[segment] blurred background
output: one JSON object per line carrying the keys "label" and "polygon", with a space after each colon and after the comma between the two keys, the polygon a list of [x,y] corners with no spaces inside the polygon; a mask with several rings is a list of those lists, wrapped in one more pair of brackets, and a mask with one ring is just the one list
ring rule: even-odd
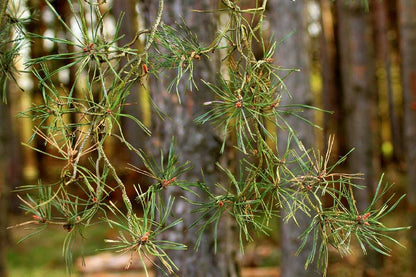
{"label": "blurred background", "polygon": [[[360,172],[365,174],[365,189],[357,193],[359,203],[368,203],[382,174],[385,174],[383,181],[396,184],[394,188],[396,195],[407,194],[406,198],[385,221],[388,226],[415,225],[416,213],[416,0],[383,1],[377,0],[362,1],[300,0],[268,0],[263,36],[279,42],[274,62],[284,68],[300,68],[286,79],[286,85],[296,100],[334,113],[313,112],[313,121],[323,129],[314,129],[308,136],[314,146],[324,152],[330,135],[335,135],[333,158],[344,156],[350,149],[356,148],[341,170],[348,172]],[[26,232],[23,228],[5,228],[27,220],[19,207],[19,202],[13,190],[19,186],[36,183],[40,178],[44,184],[52,181],[61,174],[62,164],[51,161],[47,156],[21,145],[33,135],[33,120],[17,116],[42,100],[37,81],[32,75],[23,73],[15,77],[20,88],[11,82],[7,89],[7,104],[0,103],[0,269],[0,277],[8,270],[9,276],[66,276],[65,267],[62,257],[62,243],[65,233],[60,229],[50,228],[41,235],[17,244]],[[358,246],[351,256],[342,258],[336,253],[331,254],[328,276],[416,276],[416,235],[413,228],[406,232],[398,232],[393,236],[407,248],[393,246],[392,257],[385,257],[372,253],[365,257],[361,253]],[[275,222],[270,236],[258,238],[255,243],[248,244],[244,255],[239,255],[239,262],[243,269],[243,276],[291,276],[289,272],[281,275],[282,248],[285,242],[280,234],[280,222]],[[125,15],[119,31],[125,35],[120,41],[121,45],[131,41],[137,31],[147,24],[146,18],[152,16],[152,4],[145,1],[109,0],[99,7],[110,12],[106,23],[111,31],[122,11]],[[68,36],[43,0],[11,1],[34,20],[27,25],[27,31],[48,36]],[[135,84],[124,111],[138,118],[151,128],[156,116],[147,100],[153,84]],[[205,30],[191,10],[203,7],[217,8],[220,4],[212,0],[195,1],[187,0],[175,1],[167,0],[164,6],[168,13],[174,11],[176,17],[184,16],[194,32],[203,37]],[[123,148],[116,140],[111,140],[107,146],[113,159],[119,162],[123,182],[137,184],[142,177],[131,171],[123,170],[125,162],[140,166],[137,156]],[[23,69],[22,60],[69,50],[58,44],[35,39],[23,49],[22,59],[15,59],[17,67]],[[98,224],[88,233],[89,243],[74,252],[75,257],[98,255],[96,250],[105,247],[104,238],[112,235]],[[126,130],[126,137],[134,146],[145,147],[146,136],[130,121],[122,121],[122,128]],[[114,273],[78,273],[83,270],[78,261],[74,273],[84,276],[139,276],[140,268],[132,268],[132,272],[123,272],[123,266],[108,268]],[[72,22],[70,7],[67,2],[55,0],[50,2],[66,22]],[[69,69],[60,73],[57,80],[64,87],[71,87],[76,73]],[[243,0],[238,3],[243,8],[253,7],[255,0]],[[101,257],[100,270],[115,257]],[[33,145],[48,152],[42,141],[34,140]],[[121,196],[114,193],[110,198],[116,202]],[[62,66],[61,60],[55,60],[55,66]],[[217,23],[220,29],[222,20],[219,16]],[[263,54],[259,46],[259,58]]]}

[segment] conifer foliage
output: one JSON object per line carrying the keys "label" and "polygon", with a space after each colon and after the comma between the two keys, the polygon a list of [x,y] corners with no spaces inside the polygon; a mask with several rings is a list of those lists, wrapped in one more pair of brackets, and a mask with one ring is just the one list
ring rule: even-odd
{"label": "conifer foliage", "polygon": [[[241,251],[245,242],[255,239],[257,233],[269,234],[271,221],[276,220],[278,209],[286,209],[287,220],[296,220],[295,214],[299,211],[311,217],[311,223],[302,236],[304,242],[311,236],[314,242],[306,266],[315,262],[325,274],[328,263],[328,251],[332,246],[342,255],[349,254],[352,240],[357,240],[363,252],[370,248],[389,256],[390,249],[383,243],[389,240],[399,244],[387,233],[405,228],[390,228],[383,225],[382,218],[392,211],[403,197],[395,198],[388,194],[392,186],[380,180],[374,198],[365,210],[358,210],[353,191],[356,180],[362,175],[337,172],[337,168],[348,156],[342,157],[333,164],[329,164],[333,137],[325,153],[305,148],[285,118],[289,115],[313,124],[302,117],[302,110],[309,109],[325,112],[314,107],[280,102],[282,95],[289,94],[284,82],[297,69],[284,69],[273,60],[274,53],[278,48],[278,42],[263,41],[263,22],[267,1],[257,1],[256,7],[241,9],[237,1],[222,0],[220,6],[208,11],[194,11],[200,13],[211,12],[225,15],[227,19],[210,45],[201,45],[196,35],[182,21],[171,27],[161,22],[164,0],[159,0],[159,10],[150,29],[140,30],[132,42],[119,46],[121,17],[114,28],[107,30],[104,1],[67,1],[75,21],[65,22],[49,1],[44,1],[70,37],[47,37],[41,34],[24,33],[25,39],[38,38],[60,45],[67,50],[24,61],[27,69],[38,78],[42,101],[20,115],[33,119],[33,136],[44,141],[47,151],[33,147],[30,141],[24,144],[49,157],[64,163],[54,183],[40,182],[18,188],[22,207],[31,219],[17,226],[35,225],[32,233],[21,239],[26,239],[39,233],[50,225],[60,225],[68,233],[63,243],[63,251],[69,270],[72,264],[72,251],[76,238],[88,244],[84,238],[89,226],[101,221],[120,231],[117,239],[107,239],[109,249],[120,252],[136,251],[143,260],[151,256],[155,257],[166,272],[180,271],[180,265],[175,265],[166,253],[167,249],[185,250],[187,246],[178,241],[162,241],[159,235],[180,222],[181,218],[171,219],[171,210],[175,203],[174,197],[165,198],[160,195],[167,186],[176,186],[196,194],[205,193],[210,196],[207,201],[188,201],[201,216],[190,227],[201,235],[209,224],[218,225],[224,214],[230,214],[238,227]],[[218,194],[209,190],[203,179],[198,182],[189,182],[180,176],[192,166],[192,161],[179,164],[174,142],[158,161],[144,149],[136,149],[125,139],[121,125],[122,117],[134,121],[151,137],[152,130],[136,118],[123,112],[130,86],[135,82],[145,83],[147,78],[154,78],[166,71],[177,72],[168,89],[180,97],[184,92],[178,90],[179,83],[186,82],[189,89],[198,89],[193,77],[194,65],[203,59],[209,60],[213,52],[221,52],[223,65],[218,69],[217,82],[201,81],[210,89],[212,100],[204,103],[211,109],[194,120],[201,124],[214,124],[223,141],[222,155],[226,149],[225,144],[232,144],[240,154],[238,174],[223,164],[216,164],[227,175],[227,182],[215,184],[222,193]],[[132,185],[123,182],[112,157],[106,151],[108,138],[115,138],[140,157],[145,168],[124,165],[154,181],[144,186],[135,183],[137,195],[131,199],[125,187]],[[59,86],[58,75],[71,68],[76,72],[74,82],[68,87]],[[278,148],[276,129],[287,134],[290,143],[283,149]],[[123,202],[116,204],[107,199],[112,190],[120,190]],[[9,12],[8,26],[22,28],[16,23],[26,21]],[[14,76],[13,68],[1,66],[1,76]],[[263,56],[259,57],[253,52],[254,42],[262,47]],[[144,41],[143,49],[131,49],[134,42],[139,39]],[[54,67],[54,60],[65,60],[64,66]],[[138,203],[143,213],[138,213],[132,208]],[[108,186],[110,179],[117,183],[116,188]],[[119,65],[121,58],[127,58],[127,64]],[[11,55],[16,54],[16,47],[10,47]]]}

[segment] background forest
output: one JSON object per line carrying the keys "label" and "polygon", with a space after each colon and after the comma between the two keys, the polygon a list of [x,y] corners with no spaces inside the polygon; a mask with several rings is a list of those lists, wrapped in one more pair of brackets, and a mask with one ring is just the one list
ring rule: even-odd
{"label": "background forest", "polygon": [[[309,240],[304,235],[313,217],[296,197],[317,192],[309,174],[317,165],[316,179],[333,187],[333,192],[316,201],[323,205],[355,206],[353,221],[364,228],[378,224],[371,217],[377,213],[387,227],[416,226],[416,38],[416,0],[383,1],[317,0],[243,0],[239,1],[197,0],[134,1],[130,0],[78,1],[0,0],[0,54],[1,76],[0,133],[0,276],[64,276],[69,272],[75,276],[151,276],[219,276],[416,276],[416,234],[413,228],[407,230],[382,228],[363,233],[375,246],[366,246],[366,255],[362,253],[363,241],[348,242],[349,249],[329,247],[326,253],[322,241],[339,239],[331,236],[318,239],[318,233],[310,230]],[[293,154],[293,162],[286,170],[292,172],[296,166],[304,170],[304,179],[294,172],[286,182],[300,184],[301,188],[284,191],[298,196],[292,197],[282,193],[281,210],[268,209],[276,203],[267,198],[268,190],[263,187],[240,187],[242,181],[261,184],[265,180],[286,178],[269,164],[269,148],[281,149],[297,147],[301,150],[281,152],[277,159],[277,169]],[[261,101],[251,94],[258,86],[283,93],[266,95]],[[339,190],[343,193],[344,178],[354,180],[354,185],[346,184],[356,194],[336,198]],[[143,263],[129,252],[150,246]],[[235,186],[234,194],[220,186],[229,178]],[[268,118],[276,115],[275,109],[286,108],[277,124]],[[238,89],[218,75],[238,79],[241,67],[244,77],[233,83]],[[116,229],[139,237],[133,244]],[[259,193],[265,200],[249,202],[250,197]],[[315,263],[328,265],[327,272],[318,270]],[[385,183],[394,184],[388,192],[379,188]],[[379,230],[390,231],[384,238],[375,236]],[[62,135],[49,135],[61,127],[66,127]],[[387,249],[373,237],[386,239]],[[37,197],[30,196],[29,191],[40,188]],[[239,188],[245,193],[238,207]],[[327,212],[326,216],[336,218],[340,214]],[[105,217],[105,225],[93,220]],[[261,221],[271,215],[266,227]],[[339,245],[345,242],[329,241],[330,245]],[[182,221],[171,219],[171,215],[180,216]],[[143,224],[141,216],[152,218]],[[242,92],[248,82],[248,95]],[[55,211],[64,215],[53,217]]]}

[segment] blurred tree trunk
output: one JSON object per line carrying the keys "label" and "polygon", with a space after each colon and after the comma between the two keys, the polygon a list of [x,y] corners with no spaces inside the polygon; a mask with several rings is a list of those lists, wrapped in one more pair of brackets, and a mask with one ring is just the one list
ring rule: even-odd
{"label": "blurred tree trunk", "polygon": [[[11,132],[11,116],[9,108],[5,102],[4,104],[2,99],[0,99],[0,276],[8,276],[6,265],[6,252],[8,241],[8,232],[7,234],[8,219],[9,189],[11,173],[11,156],[9,151],[12,142]],[[8,1],[2,0],[0,2],[0,24],[4,27],[6,23],[6,12]],[[6,95],[7,100],[7,91],[0,91],[0,97]],[[0,52],[3,53],[7,51],[7,49],[0,49]],[[3,90],[3,85],[1,85],[0,90]],[[5,34],[6,38],[10,34]],[[8,47],[6,43],[4,47]]]}
{"label": "blurred tree trunk", "polygon": [[[27,31],[30,33],[40,34],[43,35],[46,29],[46,25],[42,17],[37,15],[46,8],[46,4],[44,1],[32,0],[27,1],[27,5],[31,13],[32,17],[37,19],[35,23],[27,25]],[[39,176],[46,176],[48,172],[47,167],[42,163],[47,156],[42,153],[38,151],[34,151],[31,149],[27,149],[25,155],[31,162],[35,163],[35,165],[30,165],[31,168],[36,168],[36,172],[32,174],[31,178],[35,179]],[[30,58],[34,59],[43,56],[47,55],[42,39],[37,37],[31,38],[30,51]],[[41,103],[41,94],[38,79],[31,73],[32,90],[29,95],[31,103]],[[34,147],[39,150],[47,152],[45,141],[38,136],[34,136]],[[34,162],[32,155],[36,156],[36,160]],[[25,139],[30,139],[28,138],[22,138]],[[25,166],[29,167],[29,165]]]}
{"label": "blurred tree trunk", "polygon": [[[54,3],[54,7],[57,12],[61,17],[64,22],[70,22],[74,15],[73,14],[69,5],[68,1],[58,1]],[[54,77],[57,79],[56,82],[63,83],[68,90],[77,85],[77,81],[76,76],[77,66],[71,66],[68,71],[68,78],[64,81],[59,79],[59,75]],[[57,18],[53,18],[52,25],[50,22],[48,25],[48,29],[53,28],[56,37],[59,33],[63,33],[65,37],[69,41],[73,39],[71,33],[59,23]],[[61,60],[57,59],[53,61],[55,69],[56,68],[64,66],[69,63],[74,62],[74,59],[68,60]],[[70,113],[68,120],[72,123],[75,123],[78,121],[76,113]],[[74,45],[65,44],[67,53],[74,53],[76,50]],[[59,52],[58,48],[63,46],[55,42],[53,51],[57,53]],[[73,90],[72,97],[77,98],[79,97],[77,88]],[[74,125],[72,128],[72,134],[77,134],[76,129],[78,128]]]}
{"label": "blurred tree trunk", "polygon": [[[345,128],[348,149],[355,148],[347,161],[350,172],[360,172],[364,174],[362,181],[357,179],[357,184],[364,187],[364,189],[354,191],[359,212],[363,211],[368,206],[369,201],[377,182],[376,178],[379,159],[376,155],[380,146],[377,142],[376,132],[377,120],[377,96],[375,88],[375,73],[371,21],[370,13],[366,12],[360,1],[337,1],[339,46],[340,51],[342,84],[344,111]],[[365,273],[382,266],[382,256],[370,250],[369,251]]]}
{"label": "blurred tree trunk", "polygon": [[[271,12],[269,15],[269,19],[272,23],[271,27],[277,41],[280,41],[292,31],[296,32],[286,39],[276,50],[277,56],[277,63],[284,68],[299,68],[300,72],[292,73],[289,77],[285,79],[285,83],[293,98],[296,103],[308,105],[312,105],[313,97],[310,87],[310,58],[308,54],[309,38],[306,26],[306,6],[305,1],[295,1],[278,0],[271,2]],[[297,257],[295,254],[300,244],[299,237],[310,223],[310,218],[304,214],[298,213],[296,217],[300,226],[299,226],[292,220],[286,223],[282,223],[281,243],[282,247],[281,276],[286,277],[319,276],[320,274],[314,265],[310,265],[307,271],[305,265],[308,256],[311,250],[312,239]],[[285,118],[296,132],[298,137],[304,144],[306,148],[314,147],[314,132],[313,127],[294,117]],[[283,132],[279,132],[279,147],[286,147],[287,137],[287,133]],[[313,121],[313,112],[307,111],[301,115]],[[283,103],[287,103],[292,100],[285,94],[281,101]],[[294,149],[298,148],[293,144]],[[285,218],[284,213],[281,218]]]}
{"label": "blurred tree trunk", "polygon": [[[7,276],[6,265],[5,265],[7,249],[9,242],[9,233],[7,229],[9,225],[8,216],[10,210],[11,194],[11,190],[22,184],[22,166],[20,152],[20,140],[12,127],[15,126],[12,122],[12,116],[10,108],[11,104],[11,100],[9,96],[7,105],[0,100],[0,276]],[[12,86],[12,88],[17,89],[16,87]]]}
{"label": "blurred tree trunk", "polygon": [[365,180],[360,180],[359,184],[367,187],[366,189],[357,191],[357,203],[362,211],[367,205],[369,198],[369,190],[374,180],[373,159],[373,145],[374,130],[372,127],[372,121],[374,117],[374,108],[372,104],[375,93],[374,86],[374,67],[372,58],[371,35],[369,16],[365,12],[364,8],[359,3],[351,2],[338,1],[337,6],[339,42],[341,61],[342,84],[344,108],[345,112],[346,129],[344,134],[347,138],[347,145],[348,149],[355,148],[348,161],[349,168],[353,172],[360,172],[365,174]]}
{"label": "blurred tree trunk", "polygon": [[328,148],[327,147],[329,136],[335,134],[336,139],[333,149],[334,158],[346,150],[345,138],[342,132],[344,128],[342,125],[343,124],[342,91],[339,87],[340,83],[339,53],[337,48],[338,42],[338,34],[336,31],[337,25],[335,11],[335,3],[325,0],[320,0],[322,33],[321,31],[320,56],[322,80],[322,101],[324,110],[333,111],[333,114],[328,113],[324,113],[324,120],[323,124],[324,134],[324,149]]}
{"label": "blurred tree trunk", "polygon": [[[370,9],[372,12],[373,17],[374,35],[376,45],[377,73],[378,80],[377,84],[379,84],[378,89],[380,94],[384,94],[380,98],[387,103],[387,111],[381,120],[389,120],[390,138],[393,146],[392,161],[398,163],[403,155],[403,149],[399,120],[395,105],[395,98],[393,93],[391,67],[391,51],[390,42],[388,36],[390,30],[389,25],[388,9],[386,1],[372,1]],[[384,103],[380,103],[384,107]]]}
{"label": "blurred tree trunk", "polygon": [[10,111],[7,105],[1,101],[0,104],[0,177],[1,175],[0,184],[0,276],[7,276],[6,263],[6,252],[8,241],[7,229],[8,223],[8,215],[9,197],[10,191],[9,187],[10,183],[10,174],[11,166],[10,155],[9,151],[11,143],[10,128],[11,124],[10,115]]}
{"label": "blurred tree trunk", "polygon": [[[9,241],[9,233],[7,229],[9,225],[9,218],[11,189],[15,189],[19,185],[21,185],[22,173],[21,159],[19,150],[20,146],[20,141],[13,128],[11,111],[10,107],[14,104],[10,96],[11,89],[17,90],[18,88],[12,84],[7,84],[7,91],[0,91],[0,95],[5,95],[7,101],[5,104],[1,98],[0,101],[0,276],[7,276],[6,261],[6,257]],[[0,52],[5,52],[10,49],[0,49]],[[0,89],[3,90],[3,85],[1,85]],[[7,48],[9,45],[5,44]]]}
{"label": "blurred tree trunk", "polygon": [[[119,35],[125,35],[117,41],[119,45],[125,45],[133,40],[138,29],[138,23],[136,11],[136,1],[132,0],[119,0],[117,1],[113,1],[113,5],[111,11],[116,20],[123,14],[123,20],[120,26]],[[140,99],[140,97],[146,97],[139,92],[144,89],[140,84],[136,83],[130,87],[130,93],[127,97],[125,106],[123,109],[124,113],[128,114],[143,121],[143,114],[139,111],[145,109],[141,108],[144,99]],[[122,121],[124,133],[126,140],[130,143],[137,149],[143,148],[146,136],[142,130],[133,120],[125,118]],[[129,151],[130,155],[130,162],[136,166],[140,166],[141,162],[138,156],[133,151]],[[140,41],[138,40],[131,48],[140,48]],[[127,61],[126,59],[122,59],[120,65],[121,68]]]}
{"label": "blurred tree trunk", "polygon": [[[408,189],[408,202],[410,210],[411,223],[412,227],[416,225],[416,47],[416,1],[412,0],[399,0],[400,36],[401,63],[402,71],[402,83],[404,106],[405,145],[406,149],[405,153],[405,157],[407,165]],[[412,252],[411,260],[416,259],[416,231],[409,232]],[[416,273],[416,265],[413,261],[412,266],[412,270]]]}
{"label": "blurred tree trunk", "polygon": [[[193,168],[182,176],[185,180],[195,182],[202,181],[201,169],[204,175],[204,180],[209,187],[214,188],[214,184],[221,181],[220,176],[215,163],[219,161],[220,142],[212,125],[199,125],[194,122],[195,117],[206,112],[208,108],[202,104],[212,98],[206,86],[198,82],[199,89],[189,93],[181,83],[179,90],[181,97],[181,104],[179,104],[176,92],[168,93],[166,89],[171,81],[168,71],[165,76],[159,74],[158,79],[149,79],[151,94],[154,102],[166,116],[167,120],[163,121],[156,117],[156,112],[152,120],[153,142],[152,148],[157,152],[161,146],[166,154],[173,137],[176,143],[176,152],[181,162],[191,161]],[[199,214],[191,214],[191,205],[179,197],[183,195],[194,200],[195,196],[170,186],[166,192],[166,196],[173,196],[176,200],[173,209],[173,217],[183,217],[184,222],[165,234],[168,240],[188,245],[188,251],[169,251],[168,254],[179,268],[178,276],[239,276],[239,271],[236,259],[236,232],[225,217],[223,218],[218,231],[218,253],[214,254],[214,245],[213,226],[208,227],[204,233],[199,250],[195,252],[194,247],[197,237],[194,229],[188,230],[188,226],[198,218]],[[163,18],[163,22],[169,25],[181,22],[182,17],[193,32],[197,33],[199,40],[208,45],[211,41],[216,32],[216,19],[213,14],[200,14],[191,10],[211,10],[216,8],[216,0],[166,0]],[[211,60],[201,59],[196,66],[194,75],[196,82],[202,78],[207,81],[214,82],[215,74],[220,69],[212,64],[216,60],[213,56]],[[151,17],[146,20],[150,24],[154,18],[157,3],[144,2],[144,15]],[[202,194],[197,201],[203,201]],[[158,272],[158,276],[163,276],[163,272]]]}

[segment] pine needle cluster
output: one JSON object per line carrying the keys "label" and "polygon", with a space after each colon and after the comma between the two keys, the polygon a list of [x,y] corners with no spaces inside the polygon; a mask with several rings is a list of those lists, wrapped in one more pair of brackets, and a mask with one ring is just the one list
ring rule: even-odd
{"label": "pine needle cluster", "polygon": [[[154,256],[161,261],[157,264],[169,272],[176,271],[177,267],[166,254],[167,249],[187,249],[181,242],[159,240],[161,234],[181,222],[181,218],[169,220],[174,202],[174,197],[164,200],[160,193],[168,186],[177,186],[184,190],[209,195],[207,200],[198,201],[187,199],[201,217],[190,226],[200,233],[197,246],[209,224],[214,224],[216,238],[219,223],[225,214],[231,215],[239,229],[240,245],[244,249],[244,241],[253,240],[257,233],[269,234],[271,221],[276,219],[279,209],[286,209],[287,220],[296,220],[297,212],[306,213],[312,221],[302,235],[303,243],[312,235],[314,244],[306,265],[315,261],[324,274],[328,265],[328,249],[333,246],[342,255],[349,254],[352,239],[357,239],[364,253],[368,247],[388,256],[390,249],[382,242],[387,239],[397,243],[387,232],[405,229],[385,227],[380,220],[393,210],[403,197],[396,200],[387,194],[392,187],[380,180],[376,193],[369,207],[362,211],[358,211],[353,192],[359,174],[348,174],[337,172],[337,166],[345,160],[346,155],[330,165],[333,137],[324,156],[312,149],[306,149],[285,117],[293,116],[310,124],[315,125],[302,116],[302,111],[312,109],[324,112],[314,107],[295,104],[281,104],[280,100],[284,94],[290,94],[283,81],[296,69],[282,69],[273,59],[278,43],[264,41],[262,30],[267,1],[258,1],[255,7],[241,10],[237,1],[223,0],[220,8],[211,12],[225,14],[228,20],[209,46],[202,46],[184,21],[172,27],[161,22],[164,0],[159,0],[159,9],[151,29],[140,30],[132,42],[125,45],[119,45],[120,18],[110,38],[104,34],[106,13],[100,9],[101,1],[68,1],[78,31],[59,15],[50,2],[45,1],[59,23],[71,37],[65,38],[47,37],[40,34],[25,34],[29,38],[39,38],[61,46],[67,50],[28,60],[26,66],[39,81],[42,103],[21,114],[32,119],[35,126],[32,139],[36,137],[44,142],[47,150],[35,148],[29,141],[26,145],[51,159],[62,161],[62,169],[54,184],[39,183],[20,188],[22,207],[32,218],[18,226],[35,225],[39,227],[25,239],[38,233],[51,224],[61,225],[68,234],[63,244],[63,252],[70,270],[75,237],[83,238],[88,226],[101,221],[120,231],[117,239],[108,239],[109,249],[120,252],[138,252],[142,260]],[[195,64],[217,52],[222,53],[224,70],[219,72],[216,83],[202,82],[211,91],[212,99],[204,104],[211,109],[194,120],[200,124],[214,124],[223,139],[222,153],[226,144],[233,144],[232,135],[236,138],[234,147],[241,155],[239,174],[218,163],[217,167],[227,175],[227,182],[215,184],[221,193],[213,193],[204,181],[190,182],[181,178],[182,174],[191,168],[191,162],[180,164],[172,143],[168,154],[161,153],[160,162],[142,149],[136,149],[124,137],[120,119],[126,118],[137,123],[145,134],[151,135],[151,131],[140,121],[122,111],[131,85],[138,81],[142,83],[151,75],[161,74],[164,70],[177,72],[168,89],[178,92],[180,82],[186,82],[189,88],[197,87],[193,77]],[[106,140],[111,137],[115,138],[143,160],[144,168],[127,165],[130,169],[146,176],[151,180],[147,190],[136,183],[137,197],[131,199],[112,159],[106,152]],[[73,83],[66,87],[59,86],[58,73],[68,70],[75,72]],[[276,129],[287,134],[289,143],[286,148],[279,150]],[[112,190],[120,190],[122,195],[121,207],[107,199]],[[142,50],[129,48],[142,35],[145,43]],[[254,42],[262,47],[263,57],[256,57],[253,51]],[[138,203],[143,212],[140,216],[132,207]],[[117,183],[115,188],[108,185],[110,179]],[[64,65],[55,67],[57,60],[62,60]],[[299,252],[304,248],[304,243],[299,246]],[[119,63],[124,57],[128,63]]]}

